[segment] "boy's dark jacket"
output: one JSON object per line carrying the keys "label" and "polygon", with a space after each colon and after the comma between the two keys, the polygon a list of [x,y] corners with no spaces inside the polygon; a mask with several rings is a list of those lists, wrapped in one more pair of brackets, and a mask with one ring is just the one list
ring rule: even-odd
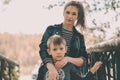
{"label": "boy's dark jacket", "polygon": [[[59,77],[59,79],[57,80],[72,80],[75,79],[73,80],[93,80],[94,74],[93,74],[90,72],[87,73],[86,76],[82,77],[81,76],[79,73],[79,72],[75,67],[74,65],[68,62],[62,69],[58,69]],[[40,76],[41,75],[42,75],[44,76],[41,76],[39,80],[46,80],[47,77],[49,72],[48,71],[48,70],[44,64],[41,68]],[[73,79],[70,78],[72,77],[70,76],[72,76]],[[44,73],[45,75],[43,75]],[[48,74],[46,74],[46,73],[47,73]]]}

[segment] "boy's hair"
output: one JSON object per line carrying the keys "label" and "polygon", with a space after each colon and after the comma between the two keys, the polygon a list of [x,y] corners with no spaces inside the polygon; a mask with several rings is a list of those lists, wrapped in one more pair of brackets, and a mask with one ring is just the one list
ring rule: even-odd
{"label": "boy's hair", "polygon": [[64,38],[62,36],[58,35],[57,36],[56,34],[52,36],[48,39],[47,44],[47,48],[50,48],[50,44],[57,45],[64,44],[66,47],[66,42]]}

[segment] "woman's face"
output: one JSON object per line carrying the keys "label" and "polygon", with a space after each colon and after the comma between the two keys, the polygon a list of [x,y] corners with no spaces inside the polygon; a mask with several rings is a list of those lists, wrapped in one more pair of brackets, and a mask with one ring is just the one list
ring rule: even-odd
{"label": "woman's face", "polygon": [[73,6],[68,6],[64,11],[63,16],[64,14],[64,23],[70,25],[74,25],[74,24],[78,17],[78,11],[77,7]]}

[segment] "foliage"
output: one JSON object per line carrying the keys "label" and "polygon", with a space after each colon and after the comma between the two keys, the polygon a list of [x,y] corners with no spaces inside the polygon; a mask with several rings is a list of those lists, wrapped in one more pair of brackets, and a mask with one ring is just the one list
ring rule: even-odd
{"label": "foliage", "polygon": [[44,8],[49,10],[55,7],[62,7],[65,3],[65,1],[63,0],[57,0],[57,2],[54,1],[53,3],[49,3],[51,2],[50,0],[48,5],[44,4],[42,5],[43,7]]}
{"label": "foliage", "polygon": [[[22,73],[27,73],[29,68],[33,68],[31,67],[35,65],[33,64],[37,64],[35,63],[40,59],[39,54],[39,45],[41,37],[41,35],[30,35],[16,34],[17,35],[6,33],[0,33],[0,54],[4,55],[4,56],[9,58],[18,63],[19,63],[20,67]],[[27,68],[26,70],[26,66]]]}
{"label": "foliage", "polygon": [[[86,19],[88,27],[91,33],[92,33],[98,37],[98,38],[102,38],[103,40],[112,38],[113,37],[119,37],[120,35],[120,21],[119,23],[120,19],[120,0],[81,0],[84,5],[86,12],[87,16],[86,14]],[[70,0],[65,1],[67,0],[63,0],[59,1],[59,0],[57,1],[56,2],[47,4],[48,5],[42,4],[45,6],[42,8],[45,8],[49,10],[53,9],[55,7],[63,7],[64,4],[68,1]]]}
{"label": "foliage", "polygon": [[8,4],[12,1],[10,0],[3,0],[3,4],[7,5]]}
{"label": "foliage", "polygon": [[[2,33],[0,33],[0,54],[4,55],[4,56],[9,58],[13,61],[14,61],[20,65],[20,73],[23,74],[31,73],[31,71],[36,63],[38,62],[39,59],[40,61],[39,52],[39,46],[41,39],[42,35],[41,34],[37,35],[36,34],[32,35],[18,34]],[[100,39],[96,38],[94,35],[90,34],[89,35],[85,35],[86,45],[89,45],[100,42]]]}
{"label": "foliage", "polygon": [[[106,36],[111,36],[108,38],[114,37],[112,36],[117,37],[119,37],[120,31],[119,33],[120,27],[119,29],[120,25],[119,27],[120,13],[120,0],[92,0],[93,2],[86,1],[85,4],[86,2],[87,15],[90,19],[90,21],[87,22],[89,23],[91,21],[92,25],[90,25],[92,30],[95,31],[95,30],[103,34],[98,35],[100,36],[104,39],[108,37]],[[111,32],[111,34],[107,34],[110,32]]]}
{"label": "foliage", "polygon": [[8,79],[13,80],[18,80],[19,76],[20,76],[19,73],[19,65],[15,63],[13,62],[15,61],[12,61],[9,59],[1,55],[0,56],[0,64],[1,62],[0,69],[0,80],[10,80]]}

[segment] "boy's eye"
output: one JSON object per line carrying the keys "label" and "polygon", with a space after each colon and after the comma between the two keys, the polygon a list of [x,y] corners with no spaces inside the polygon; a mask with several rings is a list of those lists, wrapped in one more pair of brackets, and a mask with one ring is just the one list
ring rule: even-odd
{"label": "boy's eye", "polygon": [[66,11],[66,14],[70,14],[70,12],[68,11]]}
{"label": "boy's eye", "polygon": [[55,48],[52,50],[56,51],[58,49]]}
{"label": "boy's eye", "polygon": [[63,50],[63,48],[60,48],[60,50]]}

